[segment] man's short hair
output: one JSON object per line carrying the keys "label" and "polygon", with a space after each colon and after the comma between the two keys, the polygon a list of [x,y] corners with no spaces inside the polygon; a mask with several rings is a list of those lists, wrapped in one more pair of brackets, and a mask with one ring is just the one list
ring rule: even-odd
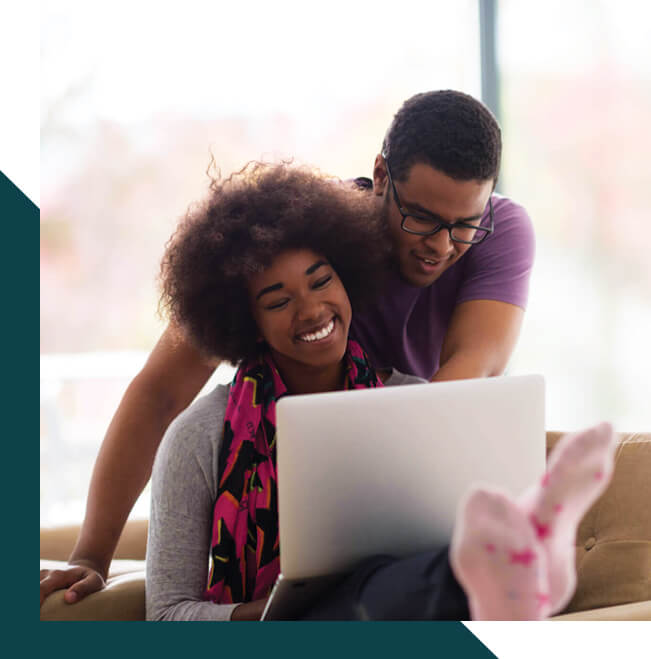
{"label": "man's short hair", "polygon": [[417,163],[426,164],[457,180],[496,180],[499,172],[501,155],[501,130],[495,118],[488,108],[472,96],[453,90],[442,90],[417,94],[406,101],[395,115],[383,141],[382,150],[394,179],[405,180],[411,167]]}

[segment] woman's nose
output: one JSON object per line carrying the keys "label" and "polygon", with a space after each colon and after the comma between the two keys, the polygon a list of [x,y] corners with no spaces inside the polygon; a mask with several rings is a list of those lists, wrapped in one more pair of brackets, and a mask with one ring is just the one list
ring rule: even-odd
{"label": "woman's nose", "polygon": [[297,318],[302,321],[319,320],[324,308],[322,301],[318,297],[312,294],[302,297],[299,301],[297,308]]}

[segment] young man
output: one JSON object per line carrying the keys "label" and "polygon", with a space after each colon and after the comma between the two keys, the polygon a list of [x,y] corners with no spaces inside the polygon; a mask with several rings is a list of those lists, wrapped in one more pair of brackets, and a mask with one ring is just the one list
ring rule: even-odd
{"label": "young man", "polygon": [[[352,333],[368,350],[371,361],[381,368],[398,370],[434,380],[444,380],[501,375],[515,346],[523,318],[534,251],[533,230],[525,209],[493,193],[501,158],[501,131],[490,111],[472,97],[452,90],[419,94],[408,100],[396,114],[374,163],[373,180],[357,178],[356,183],[378,197],[394,247],[395,267],[375,307],[354,315]],[[67,570],[41,573],[41,603],[54,589],[69,588],[64,600],[72,603],[103,587],[114,550],[131,508],[149,479],[156,450],[169,423],[191,402],[217,366],[209,363],[171,326],[166,329],[141,372],[133,379],[108,429],[93,472],[84,523]]]}

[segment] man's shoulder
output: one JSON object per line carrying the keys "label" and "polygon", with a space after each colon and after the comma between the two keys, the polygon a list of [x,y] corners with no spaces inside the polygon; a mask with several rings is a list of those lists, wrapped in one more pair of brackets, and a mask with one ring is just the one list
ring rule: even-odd
{"label": "man's shoulder", "polygon": [[496,231],[505,225],[512,226],[531,226],[531,221],[530,217],[524,206],[510,198],[494,192],[491,198],[496,226]]}
{"label": "man's shoulder", "polygon": [[[517,252],[525,255],[530,253],[533,257],[535,241],[533,225],[527,210],[520,204],[507,197],[497,194],[493,194],[492,199],[494,222],[494,231],[479,245],[472,246],[459,262],[459,269],[463,269],[472,262],[486,258],[492,258],[492,255],[503,257],[505,253]],[[485,220],[481,224],[487,224]]]}
{"label": "man's shoulder", "polygon": [[535,258],[535,235],[533,225],[527,212],[523,206],[505,197],[496,194],[493,198],[494,210],[494,231],[482,243],[472,246],[457,264],[458,268],[456,303],[482,299],[499,301],[526,308],[528,293],[529,278]]}

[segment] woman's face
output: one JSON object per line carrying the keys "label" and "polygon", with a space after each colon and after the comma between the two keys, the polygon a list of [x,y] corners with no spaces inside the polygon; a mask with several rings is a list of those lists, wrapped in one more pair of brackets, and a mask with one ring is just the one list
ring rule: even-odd
{"label": "woman's face", "polygon": [[314,367],[336,366],[344,357],[352,314],[350,303],[342,283],[333,268],[324,257],[308,249],[301,249],[282,252],[266,270],[253,276],[248,284],[251,307],[261,336],[268,344],[280,369],[295,365]]}

